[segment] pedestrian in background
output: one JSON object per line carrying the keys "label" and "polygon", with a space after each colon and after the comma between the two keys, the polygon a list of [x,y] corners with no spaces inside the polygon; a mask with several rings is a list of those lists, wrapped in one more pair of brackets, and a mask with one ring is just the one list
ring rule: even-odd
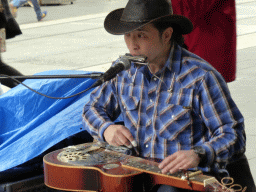
{"label": "pedestrian in background", "polygon": [[[47,15],[47,11],[44,11],[42,12],[39,4],[37,0],[29,0],[32,2],[34,10],[37,16],[37,20],[40,21]],[[29,1],[27,0],[13,0],[12,2],[11,0],[10,6],[11,12],[13,16],[13,17],[17,17],[17,12],[18,8],[27,2]]]}
{"label": "pedestrian in background", "polygon": [[[19,71],[8,65],[3,62],[1,56],[1,52],[7,51],[6,50],[5,46],[1,46],[5,44],[5,39],[8,39],[13,38],[18,35],[22,34],[22,33],[16,21],[13,17],[11,13],[9,8],[8,1],[6,0],[0,0],[0,74],[12,76],[19,76],[23,75]],[[16,87],[15,86],[19,84],[15,82],[11,79],[1,79],[0,83],[10,88]]]}
{"label": "pedestrian in background", "polygon": [[172,6],[175,7],[174,14],[178,14],[183,15],[190,19],[193,23],[194,27],[193,31],[185,36],[185,43],[189,51],[194,53],[210,63],[224,78],[227,82],[231,82],[235,80],[236,76],[236,15],[235,0],[206,0],[172,0]]}

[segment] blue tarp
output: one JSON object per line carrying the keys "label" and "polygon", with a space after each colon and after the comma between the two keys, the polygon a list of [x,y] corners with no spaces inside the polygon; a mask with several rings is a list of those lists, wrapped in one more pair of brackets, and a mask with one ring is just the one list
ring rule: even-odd
{"label": "blue tarp", "polygon": [[[92,89],[78,96],[73,97],[69,99],[59,99],[57,100],[44,97],[33,92],[22,85],[19,85],[0,96],[0,172],[14,167],[30,160],[39,155],[57,143],[68,137],[84,130],[82,126],[82,112],[84,105],[89,98],[89,94],[92,90]],[[86,79],[78,78],[74,79],[37,79],[25,80],[24,83],[37,91],[53,97],[64,97],[69,96],[84,90],[91,86],[95,81],[95,79],[85,78]],[[36,74],[39,75],[72,74],[89,74],[90,72],[67,70],[54,70]]]}

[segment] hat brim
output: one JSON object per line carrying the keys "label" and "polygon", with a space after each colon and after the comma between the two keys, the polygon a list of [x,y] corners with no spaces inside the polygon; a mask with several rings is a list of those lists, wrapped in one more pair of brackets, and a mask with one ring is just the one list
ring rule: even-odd
{"label": "hat brim", "polygon": [[181,15],[176,15],[174,14],[168,15],[161,17],[145,22],[124,22],[120,20],[124,10],[124,8],[120,8],[122,9],[117,9],[109,13],[105,19],[104,23],[104,27],[106,31],[112,34],[117,35],[123,35],[123,34],[131,32],[146,25],[156,20],[163,18],[167,21],[168,21],[172,24],[175,24],[175,26],[179,26],[179,31],[180,29],[181,34],[186,34],[190,33],[193,29],[193,25],[191,21],[188,18]]}

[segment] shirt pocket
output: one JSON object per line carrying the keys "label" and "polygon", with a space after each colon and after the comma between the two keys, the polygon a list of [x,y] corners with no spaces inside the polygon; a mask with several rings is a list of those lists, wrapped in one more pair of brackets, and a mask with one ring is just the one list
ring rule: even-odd
{"label": "shirt pocket", "polygon": [[159,135],[160,136],[170,141],[172,141],[176,140],[180,143],[185,145],[190,144],[191,140],[191,128],[192,120],[191,116],[192,108],[193,93],[193,89],[192,89],[185,88],[181,89],[177,92],[169,93],[170,96],[166,99],[162,106],[158,111],[158,116],[156,120],[155,128]]}
{"label": "shirt pocket", "polygon": [[122,105],[124,110],[126,111],[130,111],[138,109],[139,102],[139,98],[134,96],[121,95],[121,103]]}
{"label": "shirt pocket", "polygon": [[136,129],[137,129],[138,123],[138,114],[139,104],[140,102],[139,97],[123,95],[121,95],[121,102],[123,114],[124,123],[126,127],[128,127],[131,131],[132,127]]}

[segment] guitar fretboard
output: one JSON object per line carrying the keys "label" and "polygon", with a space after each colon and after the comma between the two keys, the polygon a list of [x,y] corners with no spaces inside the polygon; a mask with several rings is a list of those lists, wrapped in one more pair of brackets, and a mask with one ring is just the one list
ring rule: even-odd
{"label": "guitar fretboard", "polygon": [[[160,167],[159,169],[157,163],[149,161],[145,161],[144,159],[137,157],[131,157],[133,158],[129,158],[127,161],[123,162],[123,165],[130,167],[135,168],[149,172],[153,173],[162,174]],[[184,175],[181,173],[172,174],[170,173],[165,174],[168,176],[180,177],[180,178]]]}
{"label": "guitar fretboard", "polygon": [[[158,163],[156,162],[151,161],[147,160],[137,157],[132,157],[128,159],[122,163],[124,167],[136,169],[140,171],[147,172],[147,173],[161,175],[165,177],[173,177],[182,179],[186,179],[186,177],[182,171],[174,174],[168,173],[164,174],[162,173],[160,168],[158,168]],[[189,178],[190,181],[195,181],[203,183],[207,180],[208,181],[209,181],[213,178],[215,179],[214,177],[198,174],[199,175],[195,175]],[[188,171],[188,174],[191,175],[195,172],[192,172]]]}

